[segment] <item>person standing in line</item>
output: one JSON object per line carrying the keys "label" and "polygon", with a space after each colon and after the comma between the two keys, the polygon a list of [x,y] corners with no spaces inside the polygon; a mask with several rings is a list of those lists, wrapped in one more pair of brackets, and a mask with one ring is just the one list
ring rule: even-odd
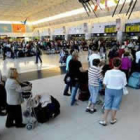
{"label": "person standing in line", "polygon": [[42,64],[42,60],[40,56],[41,55],[41,51],[39,47],[39,44],[37,44],[36,47],[36,64],[38,64],[38,58]]}
{"label": "person standing in line", "polygon": [[[71,54],[67,57],[66,64],[66,73],[67,71],[66,78],[69,74],[69,63],[72,58],[72,54],[74,51],[75,50],[71,50],[70,53]],[[72,95],[68,93],[69,89],[70,87],[71,89],[71,83],[69,82],[67,83],[66,84],[63,95],[68,96]],[[66,79],[65,80],[66,82]]]}
{"label": "person standing in line", "polygon": [[81,72],[85,72],[85,70],[83,70],[82,65],[80,61],[78,59],[79,55],[78,57],[78,52],[76,51],[75,50],[72,54],[72,58],[69,63],[69,72],[71,80],[72,87],[71,100],[71,106],[73,106],[76,102],[76,98],[75,100],[77,92],[79,87],[79,81],[81,74]]}
{"label": "person standing in line", "polygon": [[129,52],[125,52],[124,55],[124,57],[122,59],[121,70],[126,74],[127,80],[128,81],[130,71],[131,71],[132,62],[130,58],[129,57]]}
{"label": "person standing in line", "polygon": [[99,67],[100,61],[99,59],[94,59],[93,62],[93,66],[90,67],[88,72],[88,76],[89,82],[88,81],[89,86],[90,96],[87,108],[86,107],[86,112],[92,113],[96,112],[95,105],[96,104],[99,93],[99,82],[103,80],[103,75],[102,77],[101,71]]}
{"label": "person standing in line", "polygon": [[22,100],[21,92],[22,94],[22,89],[19,82],[18,81],[18,76],[17,69],[13,68],[10,68],[7,79],[5,86],[6,91],[7,95],[7,112],[8,116],[7,114],[6,127],[9,128],[14,127],[14,126],[18,128],[22,128],[25,127],[25,124],[22,123],[22,110],[21,106]]}
{"label": "person standing in line", "polygon": [[94,46],[93,49],[93,51],[92,55],[89,56],[89,59],[90,67],[93,66],[93,60],[96,59],[100,59],[101,61],[101,58],[98,51],[98,48]]}
{"label": "person standing in line", "polygon": [[139,73],[140,71],[140,46],[135,55],[136,57],[136,63],[135,61],[136,65],[136,69]]}
{"label": "person standing in line", "polygon": [[104,78],[103,82],[106,87],[105,94],[105,114],[104,112],[103,120],[99,121],[99,125],[100,124],[104,126],[108,125],[107,124],[107,120],[110,110],[112,113],[112,119],[110,123],[113,124],[115,124],[117,121],[116,116],[117,112],[119,109],[122,99],[123,93],[123,89],[127,84],[126,76],[125,73],[120,70],[119,70],[121,66],[121,59],[119,58],[115,58],[113,61],[113,63],[114,69],[110,70],[107,71]]}

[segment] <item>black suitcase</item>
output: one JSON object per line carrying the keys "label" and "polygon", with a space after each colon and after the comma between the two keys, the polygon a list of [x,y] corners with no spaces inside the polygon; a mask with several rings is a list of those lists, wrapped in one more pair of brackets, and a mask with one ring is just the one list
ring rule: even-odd
{"label": "black suitcase", "polygon": [[80,84],[79,91],[79,100],[83,101],[87,101],[89,99],[90,95],[88,87],[88,84]]}
{"label": "black suitcase", "polygon": [[79,81],[80,84],[79,89],[79,100],[83,101],[87,101],[89,99],[90,95],[88,87],[88,71],[81,73]]}

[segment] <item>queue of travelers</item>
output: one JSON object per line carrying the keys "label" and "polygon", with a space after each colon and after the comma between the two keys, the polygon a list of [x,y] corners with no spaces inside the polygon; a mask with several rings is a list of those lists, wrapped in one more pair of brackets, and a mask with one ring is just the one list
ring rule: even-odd
{"label": "queue of travelers", "polygon": [[[89,48],[91,52],[88,58],[89,62],[88,77],[88,81],[89,91],[90,95],[88,104],[85,111],[92,114],[98,110],[96,110],[96,106],[100,93],[100,89],[101,85],[103,87],[105,91],[104,108],[104,113],[103,120],[99,121],[99,124],[105,126],[109,123],[108,122],[107,118],[110,111],[112,112],[112,117],[110,123],[114,125],[117,121],[117,119],[116,114],[120,107],[122,99],[125,86],[126,86],[131,73],[135,71],[136,71],[140,72],[140,47],[138,43],[136,44],[138,45],[132,47],[133,42],[131,42],[127,44],[118,45],[117,47],[117,43],[111,48],[109,49],[104,46],[100,47],[95,44],[91,45],[90,48]],[[75,97],[77,93],[82,75],[81,73],[85,72],[87,70],[83,70],[82,65],[80,61],[78,61],[78,52],[76,51],[71,50],[71,52],[74,52],[70,56],[71,60],[66,61],[66,69],[67,73],[64,80],[67,81],[66,86],[64,91],[64,95],[69,96],[71,95],[71,103],[70,101],[71,106],[75,105],[76,104],[77,106],[77,100]],[[68,87],[72,87],[70,88],[74,90],[70,90],[71,94],[68,94]],[[108,55],[108,64],[106,59],[107,58]],[[104,69],[106,69],[105,71],[104,73]],[[76,80],[73,79],[75,78]]]}
{"label": "queue of travelers", "polygon": [[[103,119],[98,123],[104,126],[108,125],[108,117],[110,110],[112,113],[110,124],[114,124],[118,121],[116,114],[120,107],[123,95],[123,89],[127,84],[128,79],[130,75],[133,71],[140,71],[140,47],[137,42],[136,48],[132,42],[127,44],[118,45],[118,43],[114,44],[108,48],[105,42],[90,42],[90,51],[88,59],[89,63],[89,67],[88,70],[83,69],[82,63],[80,62],[78,49],[75,47],[71,47],[70,53],[66,60],[66,75],[64,80],[66,84],[63,94],[67,96],[71,96],[70,103],[71,106],[78,105],[77,98],[76,98],[78,91],[80,87],[80,82],[82,79],[83,74],[88,76],[88,80],[89,100],[87,105],[85,111],[92,114],[97,111],[96,106],[97,102],[99,99],[101,89],[105,90],[104,91],[104,114]],[[26,126],[22,121],[22,111],[21,106],[22,100],[21,96],[22,88],[18,79],[18,74],[16,68],[10,68],[5,84],[2,79],[2,75],[0,72],[0,84],[5,90],[5,103],[0,102],[0,114],[6,115],[1,112],[5,109],[7,114],[6,127],[9,128],[14,126],[18,128],[22,128]],[[36,42],[36,63],[38,63],[38,58],[42,64],[41,56],[40,48],[40,44]],[[0,93],[2,98],[3,95]],[[75,44],[72,45],[75,46]]]}

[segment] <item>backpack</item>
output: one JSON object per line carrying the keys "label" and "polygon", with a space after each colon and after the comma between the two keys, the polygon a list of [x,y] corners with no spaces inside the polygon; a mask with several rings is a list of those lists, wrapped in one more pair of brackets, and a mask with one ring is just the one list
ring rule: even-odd
{"label": "backpack", "polygon": [[140,89],[140,73],[139,72],[136,72],[132,73],[132,74],[129,79],[128,83],[128,87],[129,86],[136,89]]}

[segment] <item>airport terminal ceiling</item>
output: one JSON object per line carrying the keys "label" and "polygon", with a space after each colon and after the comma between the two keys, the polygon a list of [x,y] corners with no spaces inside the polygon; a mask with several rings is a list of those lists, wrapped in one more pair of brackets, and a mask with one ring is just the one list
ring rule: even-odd
{"label": "airport terminal ceiling", "polygon": [[0,0],[0,20],[9,21],[19,21],[23,20],[28,17],[30,21],[36,21],[43,18],[53,16],[58,14],[63,13],[67,11],[72,11],[70,10],[76,9],[81,7],[81,4],[76,0]]}
{"label": "airport terminal ceiling", "polygon": [[[36,22],[45,18],[52,17],[53,17],[56,15],[57,15],[71,11],[82,8],[82,4],[80,4],[78,0],[0,0],[0,21],[16,21],[20,22],[26,20],[24,19],[28,18],[28,22]],[[101,10],[100,9],[96,11],[96,13],[98,17],[96,18],[94,14],[93,12],[88,18],[86,12],[63,18],[57,19],[51,21],[43,22],[45,23],[36,24],[33,26],[37,27],[53,25],[60,24],[68,22],[78,21],[88,19],[98,18],[100,17],[111,16],[114,10],[116,4],[112,7],[110,7],[109,11],[105,9]],[[127,2],[124,7],[122,11],[122,13],[126,13],[127,10],[129,6],[129,2],[132,0],[126,0]],[[140,0],[137,0],[137,3],[135,8],[134,11],[140,11]],[[120,4],[117,9],[116,14],[118,14],[122,4]],[[111,3],[118,0],[108,0],[108,5]],[[133,14],[133,19],[135,15],[135,17],[138,18],[138,14]],[[125,0],[120,0],[120,3],[123,3],[124,1]],[[92,0],[94,1],[96,0]]]}

